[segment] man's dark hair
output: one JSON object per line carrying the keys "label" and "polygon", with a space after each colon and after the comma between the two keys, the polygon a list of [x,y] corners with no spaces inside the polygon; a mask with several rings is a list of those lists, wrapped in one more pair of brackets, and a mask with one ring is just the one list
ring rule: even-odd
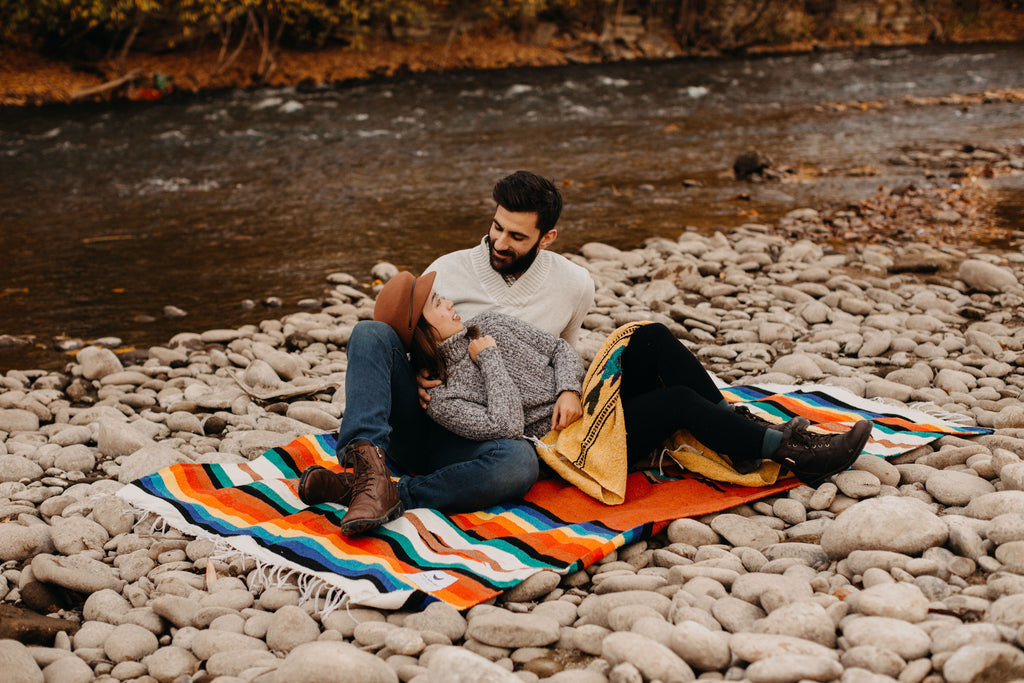
{"label": "man's dark hair", "polygon": [[494,187],[492,195],[495,202],[500,206],[511,212],[537,212],[537,228],[542,236],[555,227],[562,208],[562,197],[556,186],[549,180],[533,173],[520,170],[498,181]]}

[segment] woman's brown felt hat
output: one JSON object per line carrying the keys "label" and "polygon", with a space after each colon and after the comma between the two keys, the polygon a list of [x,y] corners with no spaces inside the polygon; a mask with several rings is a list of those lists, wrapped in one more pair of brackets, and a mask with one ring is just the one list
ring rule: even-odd
{"label": "woman's brown felt hat", "polygon": [[436,272],[429,272],[416,279],[409,271],[402,271],[387,282],[378,295],[374,310],[374,320],[386,323],[396,331],[406,349],[410,348],[414,330],[422,314],[423,309],[432,290]]}

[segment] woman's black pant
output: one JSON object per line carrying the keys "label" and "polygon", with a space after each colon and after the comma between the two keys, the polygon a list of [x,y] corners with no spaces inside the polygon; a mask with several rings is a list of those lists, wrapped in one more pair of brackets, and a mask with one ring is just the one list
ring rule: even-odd
{"label": "woman's black pant", "polygon": [[685,429],[704,445],[736,461],[748,461],[760,458],[762,442],[766,428],[738,414],[725,404],[723,396],[699,361],[664,325],[653,323],[638,328],[631,337],[621,356],[621,396],[625,417],[628,459],[632,462],[643,458],[657,448],[677,430]]}

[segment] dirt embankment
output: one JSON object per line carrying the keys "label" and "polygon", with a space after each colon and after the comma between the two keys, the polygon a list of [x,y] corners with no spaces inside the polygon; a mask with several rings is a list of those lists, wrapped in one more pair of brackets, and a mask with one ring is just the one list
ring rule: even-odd
{"label": "dirt embankment", "polygon": [[[439,31],[414,41],[398,42],[369,38],[358,48],[335,46],[312,51],[276,50],[276,65],[266,76],[257,75],[260,53],[255,47],[226,67],[218,68],[218,49],[212,45],[159,54],[132,52],[124,59],[77,65],[43,56],[29,47],[0,43],[0,107],[117,99],[160,99],[168,94],[264,86],[314,86],[402,74],[467,69],[480,69],[669,58],[691,55],[720,55],[716,47],[689,48],[678,45],[670,28],[661,22],[626,14],[598,31],[542,23],[527,33],[492,27],[479,27],[459,32]],[[856,30],[828,30],[825,38],[787,40],[782,38],[761,40],[747,51],[791,52],[873,45],[910,45],[926,43],[937,35],[928,22],[898,16],[864,29],[860,18],[847,18],[858,25]],[[1024,12],[1006,5],[991,9],[982,20],[957,24],[956,29],[943,31],[940,40],[957,43],[1024,40]]]}

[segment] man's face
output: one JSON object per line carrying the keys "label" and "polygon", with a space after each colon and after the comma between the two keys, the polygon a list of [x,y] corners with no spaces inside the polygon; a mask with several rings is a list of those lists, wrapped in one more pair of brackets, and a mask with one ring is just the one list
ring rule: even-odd
{"label": "man's face", "polygon": [[490,265],[497,272],[507,275],[521,275],[531,265],[540,249],[547,247],[556,238],[556,230],[552,229],[542,237],[537,227],[537,212],[512,212],[498,205],[488,235]]}

